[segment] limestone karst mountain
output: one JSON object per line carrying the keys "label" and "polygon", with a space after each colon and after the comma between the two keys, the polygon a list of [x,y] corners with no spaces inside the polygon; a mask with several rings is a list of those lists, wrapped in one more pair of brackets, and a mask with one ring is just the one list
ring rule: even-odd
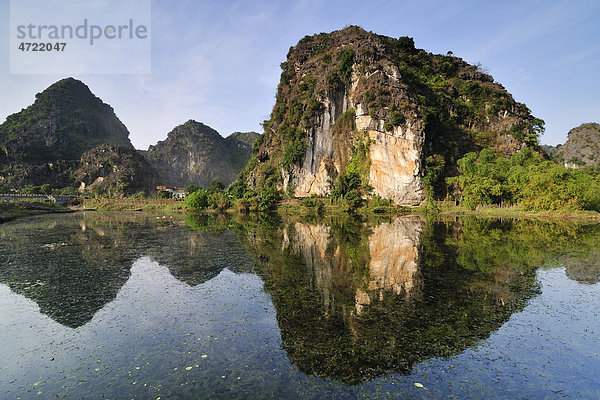
{"label": "limestone karst mountain", "polygon": [[185,123],[176,127],[170,132],[165,140],[149,147],[144,154],[153,167],[159,172],[160,180],[163,184],[182,187],[192,184],[207,186],[214,178],[227,185],[233,181],[249,159],[253,143],[259,135],[255,132],[235,133],[224,139],[215,129],[196,121],[190,120]]}
{"label": "limestone karst mountain", "polygon": [[445,165],[445,174],[456,172],[456,160],[469,151],[488,146],[506,154],[512,154],[526,144],[537,147],[537,135],[543,130],[543,121],[533,117],[526,106],[515,101],[507,91],[480,67],[474,66],[453,55],[436,55],[416,48],[413,39],[406,37],[396,39],[379,35],[351,26],[339,31],[306,37],[290,50],[284,63],[271,118],[264,123],[265,134],[237,184],[256,190],[273,186],[295,196],[326,195],[345,186],[352,186],[364,196],[370,194],[392,199],[399,204],[416,204],[423,200],[423,178],[434,165]]}
{"label": "limestone karst mountain", "polygon": [[166,140],[158,143],[147,151],[136,151],[130,141],[128,130],[115,114],[114,109],[93,94],[84,83],[73,78],[66,78],[55,83],[37,95],[34,104],[16,114],[11,115],[0,127],[0,184],[4,188],[20,189],[27,185],[41,185],[48,184],[57,189],[69,187],[114,194],[131,194],[140,191],[151,193],[157,185],[185,186],[191,184],[208,185],[214,178],[226,184],[232,182],[248,161],[254,143],[260,135],[254,132],[236,132],[225,138],[210,127],[191,120],[173,130]]}
{"label": "limestone karst mountain", "polygon": [[72,78],[66,78],[55,83],[42,92],[37,94],[35,102],[25,109],[8,117],[0,127],[0,182],[11,186],[18,187],[24,184],[41,184],[48,183],[59,186],[66,186],[71,183],[68,175],[85,151],[102,144],[120,145],[132,148],[127,129],[115,114],[113,109],[93,94],[83,82]]}

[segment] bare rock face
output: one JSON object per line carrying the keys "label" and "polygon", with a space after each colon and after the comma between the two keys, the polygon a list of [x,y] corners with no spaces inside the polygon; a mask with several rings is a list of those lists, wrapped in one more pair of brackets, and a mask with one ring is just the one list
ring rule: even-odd
{"label": "bare rock face", "polygon": [[373,187],[373,192],[383,198],[391,198],[398,204],[417,204],[423,200],[423,191],[421,183],[422,168],[421,163],[424,138],[424,133],[411,127],[396,127],[391,134],[374,130],[369,131],[369,135],[372,141],[370,149],[370,156],[369,185]]}
{"label": "bare rock face", "polygon": [[339,31],[306,37],[290,50],[286,61],[281,66],[283,70],[271,118],[264,124],[265,132],[247,168],[239,178],[241,183],[254,190],[272,186],[296,197],[325,196],[333,192],[345,180],[361,181],[354,189],[363,197],[377,195],[403,205],[416,205],[424,199],[423,177],[427,172],[424,167],[426,158],[438,154],[445,159],[449,174],[455,169],[456,160],[465,153],[491,145],[500,153],[511,154],[518,151],[527,140],[535,146],[536,131],[543,122],[532,117],[526,106],[518,103],[490,76],[457,57],[431,54],[415,48],[413,40],[407,37],[396,39],[377,35],[352,26]]}
{"label": "bare rock face", "polygon": [[237,176],[249,158],[253,144],[259,135],[254,132],[236,132],[225,138],[212,128],[197,121],[190,120],[185,123],[176,127],[170,132],[165,140],[149,147],[144,154],[150,163],[159,173],[161,184],[184,187],[191,184],[206,186],[212,181],[216,179],[225,184],[231,183]]}
{"label": "bare rock face", "polygon": [[566,143],[558,148],[556,154],[563,162],[566,167],[571,168],[580,168],[600,164],[600,124],[596,123],[585,123],[569,131],[568,135],[568,139]]}

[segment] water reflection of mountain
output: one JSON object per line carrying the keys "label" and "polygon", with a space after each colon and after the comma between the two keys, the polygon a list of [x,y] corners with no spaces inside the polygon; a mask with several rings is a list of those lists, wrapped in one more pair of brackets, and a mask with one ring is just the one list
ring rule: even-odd
{"label": "water reflection of mountain", "polygon": [[359,383],[387,373],[408,372],[415,363],[431,357],[457,354],[496,330],[535,293],[535,269],[545,265],[565,267],[569,277],[583,283],[596,283],[599,277],[597,241],[599,225],[517,220],[496,220],[468,218],[432,223],[410,216],[371,223],[335,218],[308,222],[290,219],[283,222],[232,218],[216,215],[188,215],[184,218],[137,213],[82,214],[37,217],[0,226],[0,282],[36,302],[42,312],[65,326],[78,327],[89,321],[99,309],[112,300],[129,277],[129,270],[136,259],[145,255],[167,267],[173,276],[191,286],[202,284],[227,268],[235,272],[256,271],[262,278],[275,306],[284,348],[292,362],[305,373],[333,378],[348,383]]}
{"label": "water reflection of mountain", "polygon": [[431,357],[457,354],[500,327],[513,312],[523,307],[527,298],[533,293],[535,272],[530,269],[517,269],[504,265],[490,266],[484,271],[467,269],[457,263],[458,250],[455,246],[445,244],[447,238],[457,234],[452,225],[434,224],[427,226],[420,218],[408,216],[372,227],[356,222],[311,225],[299,223],[282,224],[277,231],[261,230],[255,235],[250,235],[250,245],[261,263],[260,272],[276,309],[284,347],[291,361],[307,374],[328,377],[355,384],[392,372],[408,373],[413,364]]}
{"label": "water reflection of mountain", "polygon": [[193,286],[201,284],[215,277],[225,268],[233,272],[244,272],[253,270],[253,262],[240,242],[238,235],[227,228],[228,220],[225,216],[215,215],[192,214],[186,216],[184,228],[174,229],[165,228],[158,230],[154,236],[144,243],[145,253],[158,263],[167,267],[173,276],[179,280]]}
{"label": "water reflection of mountain", "polygon": [[63,325],[75,328],[88,322],[98,310],[113,299],[129,277],[129,271],[134,261],[140,257],[147,256],[167,267],[176,278],[192,286],[200,284],[219,274],[224,267],[236,272],[251,269],[250,260],[235,234],[231,232],[218,233],[208,230],[198,232],[191,229],[180,219],[132,213],[89,213],[64,216],[47,216],[14,222],[0,227],[0,283],[6,283],[14,292],[22,294],[38,304],[40,311]]}
{"label": "water reflection of mountain", "polygon": [[112,229],[107,226],[89,227],[83,218],[62,215],[26,220],[4,225],[0,229],[0,282],[7,284],[13,291],[24,295],[37,303],[41,312],[63,325],[74,328],[82,325],[91,319],[96,312],[114,298],[119,289],[129,278],[129,269],[136,257],[130,238],[130,232],[125,225],[122,229]]}
{"label": "water reflection of mountain", "polygon": [[565,267],[568,276],[580,282],[593,283],[598,281],[598,251],[596,245],[600,224],[550,222],[537,220],[502,220],[465,218],[425,224],[419,217],[406,216],[380,224],[366,224],[352,220],[331,220],[326,223],[282,223],[275,229],[258,227],[247,234],[248,245],[260,264],[258,270],[274,303],[284,347],[291,361],[306,374],[333,378],[349,384],[357,384],[388,373],[408,373],[414,364],[432,357],[455,355],[487,337],[527,304],[527,299],[538,292],[535,282],[536,269],[545,266]]}

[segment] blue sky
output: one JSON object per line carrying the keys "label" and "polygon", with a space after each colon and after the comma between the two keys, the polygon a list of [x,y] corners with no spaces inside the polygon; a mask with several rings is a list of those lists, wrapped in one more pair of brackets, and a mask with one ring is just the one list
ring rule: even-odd
{"label": "blue sky", "polygon": [[[546,120],[546,133],[542,138],[542,143],[553,144],[564,143],[568,130],[584,122],[600,122],[600,1],[452,1],[448,0],[394,1],[230,1],[152,0],[152,73],[147,75],[72,75],[87,84],[95,94],[111,105],[130,131],[132,142],[139,149],[162,140],[173,127],[191,118],[212,126],[225,136],[234,131],[260,130],[260,122],[270,116],[280,72],[279,65],[284,59],[290,46],[295,45],[303,36],[340,29],[347,25],[359,25],[378,34],[413,37],[417,47],[436,53],[445,53],[450,50],[470,63],[480,62],[520,102],[527,104],[534,115]],[[64,75],[18,75],[9,73],[9,0],[0,1],[0,121],[32,103],[36,94]]]}

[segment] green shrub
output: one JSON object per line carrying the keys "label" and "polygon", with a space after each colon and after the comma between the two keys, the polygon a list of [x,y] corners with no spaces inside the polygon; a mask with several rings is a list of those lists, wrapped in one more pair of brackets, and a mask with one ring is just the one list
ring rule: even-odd
{"label": "green shrub", "polygon": [[350,81],[352,70],[352,66],[354,62],[354,53],[355,53],[353,49],[345,49],[339,53],[337,57],[339,61],[338,70],[339,75],[343,81],[347,82]]}
{"label": "green shrub", "polygon": [[209,204],[209,195],[207,191],[203,189],[200,189],[186,197],[184,203],[188,209],[195,210],[203,210],[207,208]]}
{"label": "green shrub", "polygon": [[201,188],[199,186],[195,184],[191,184],[185,188],[185,192],[186,196],[187,196],[193,193],[199,189]]}
{"label": "green shrub", "polygon": [[405,117],[404,116],[401,112],[397,111],[393,111],[390,115],[390,117],[388,121],[384,124],[384,129],[387,131],[392,131],[394,127],[399,126],[405,123],[406,121]]}
{"label": "green shrub", "polygon": [[222,192],[217,192],[213,193],[209,196],[210,206],[214,209],[218,210],[222,212],[226,210],[231,206],[231,202],[227,195]]}
{"label": "green shrub", "polygon": [[276,208],[277,203],[280,199],[278,191],[271,187],[269,187],[264,189],[259,193],[258,200],[257,210],[261,212],[267,212],[272,210]]}
{"label": "green shrub", "polygon": [[479,154],[470,153],[458,161],[461,172],[460,176],[448,179],[448,182],[458,185],[459,191],[458,197],[462,204],[472,209],[480,205],[488,205],[492,204],[505,205],[517,204],[528,210],[540,211],[553,210],[583,210],[600,211],[600,177],[596,171],[589,169],[570,169],[551,161],[542,159],[540,155],[526,148],[509,159],[502,156],[495,155],[491,149],[484,149]]}

